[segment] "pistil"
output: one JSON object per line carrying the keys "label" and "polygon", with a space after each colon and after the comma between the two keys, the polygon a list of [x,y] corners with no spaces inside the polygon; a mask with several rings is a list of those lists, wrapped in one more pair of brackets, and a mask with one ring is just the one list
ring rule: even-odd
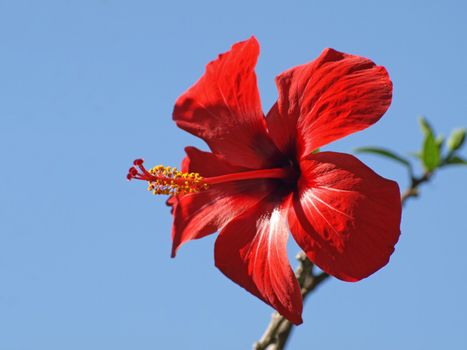
{"label": "pistil", "polygon": [[142,158],[134,161],[134,166],[130,168],[127,177],[128,180],[136,179],[148,182],[148,190],[156,194],[174,195],[181,194],[193,193],[208,189],[210,185],[212,185],[229,182],[256,179],[277,179],[290,180],[296,176],[295,172],[290,168],[277,168],[254,170],[228,174],[212,177],[203,178],[200,174],[192,172],[182,172],[174,167],[160,165],[156,166],[149,170],[144,167]]}

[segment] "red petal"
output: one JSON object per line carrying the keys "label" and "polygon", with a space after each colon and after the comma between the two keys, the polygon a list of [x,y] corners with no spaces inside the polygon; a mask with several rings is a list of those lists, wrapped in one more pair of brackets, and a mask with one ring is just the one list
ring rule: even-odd
{"label": "red petal", "polygon": [[302,301],[299,284],[289,264],[286,249],[288,234],[286,213],[288,209],[265,200],[230,222],[221,232],[215,243],[215,256],[216,266],[228,277],[253,294],[272,306],[285,317],[295,324],[301,324]]}
{"label": "red petal", "polygon": [[268,159],[275,157],[277,150],[267,134],[264,117],[261,106],[254,69],[259,53],[259,44],[253,37],[246,41],[235,44],[231,49],[207,65],[205,75],[178,99],[174,108],[173,117],[179,127],[205,140],[213,152],[223,156],[232,163],[252,168],[260,168],[269,166]]}
{"label": "red petal", "polygon": [[384,67],[377,66],[369,59],[339,52],[332,49],[325,49],[317,59],[309,63],[291,69],[283,73],[276,78],[276,82],[279,92],[279,99],[267,116],[268,129],[278,148],[285,153],[297,150],[299,157],[308,155],[317,148],[355,132],[366,128],[380,119],[390,105],[392,97],[392,83]]}
{"label": "red petal", "polygon": [[[172,256],[175,256],[176,252],[180,245],[190,240],[200,238],[217,231],[232,219],[255,205],[272,192],[277,185],[271,180],[258,179],[212,185],[206,190],[196,193],[172,197],[167,204],[172,206],[174,218],[172,230],[173,245],[172,250]],[[188,155],[184,162],[185,171],[197,172],[204,176],[215,176],[244,170],[244,168],[231,165],[219,156],[208,152],[204,152],[192,147],[187,147],[186,151]]]}
{"label": "red petal", "polygon": [[353,156],[334,152],[323,152],[311,155],[301,162],[302,177],[299,181],[298,192],[295,193],[289,213],[289,222],[292,234],[297,242],[315,264],[328,273],[340,279],[348,281],[357,281],[370,275],[387,264],[397,242],[400,232],[401,206],[399,189],[397,184],[378,175]]}
{"label": "red petal", "polygon": [[194,147],[189,146],[184,149],[187,154],[187,156],[184,161],[184,165],[186,168],[183,172],[192,172],[199,173],[203,177],[211,177],[248,170],[248,168],[235,165],[232,164],[218,155],[208,152],[202,151]]}

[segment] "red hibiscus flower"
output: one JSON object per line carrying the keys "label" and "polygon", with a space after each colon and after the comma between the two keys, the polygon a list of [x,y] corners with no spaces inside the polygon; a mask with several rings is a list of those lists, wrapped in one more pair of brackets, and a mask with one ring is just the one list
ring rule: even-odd
{"label": "red hibiscus flower", "polygon": [[380,119],[391,103],[392,84],[386,70],[365,58],[327,49],[314,61],[288,70],[275,79],[280,96],[265,118],[262,111],[254,69],[259,53],[259,43],[253,37],[236,45],[207,65],[206,73],[176,101],[173,118],[179,127],[203,139],[212,152],[205,152],[192,147],[185,148],[187,155],[180,170],[159,166],[147,171],[139,159],[130,170],[128,178],[146,179],[152,192],[172,195],[168,201],[173,210],[172,257],[183,243],[220,231],[215,244],[215,265],[229,278],[277,310],[294,324],[301,324],[302,300],[299,285],[289,264],[286,249],[288,230],[311,261],[327,273],[346,281],[357,281],[370,275],[387,264],[400,234],[401,207],[398,184],[378,175],[352,155],[332,152],[316,152],[320,147],[371,125]]}

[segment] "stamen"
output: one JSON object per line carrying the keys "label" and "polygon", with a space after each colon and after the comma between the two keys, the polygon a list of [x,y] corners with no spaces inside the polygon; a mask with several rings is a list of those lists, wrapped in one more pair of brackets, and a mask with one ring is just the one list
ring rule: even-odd
{"label": "stamen", "polygon": [[128,180],[136,179],[143,180],[148,182],[148,190],[156,194],[175,195],[193,193],[207,189],[211,185],[238,181],[258,179],[279,179],[290,182],[295,182],[299,176],[293,168],[277,168],[252,170],[235,173],[226,174],[218,176],[204,178],[197,173],[192,172],[190,173],[180,171],[174,167],[159,165],[154,167],[148,171],[143,165],[143,159],[138,159],[133,162],[134,166],[129,169],[127,176]]}
{"label": "stamen", "polygon": [[158,195],[162,194],[167,195],[174,195],[192,193],[198,192],[203,189],[207,189],[208,185],[204,182],[202,177],[197,173],[184,173],[178,170],[174,167],[160,165],[156,166],[149,170],[144,167],[142,158],[134,161],[134,166],[130,168],[127,175],[127,179],[130,180],[134,179],[143,180],[148,182],[148,191],[151,191],[154,195]]}

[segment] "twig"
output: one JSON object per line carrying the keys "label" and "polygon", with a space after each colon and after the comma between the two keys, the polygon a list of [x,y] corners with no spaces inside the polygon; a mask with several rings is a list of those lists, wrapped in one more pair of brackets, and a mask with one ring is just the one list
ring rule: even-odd
{"label": "twig", "polygon": [[409,188],[401,195],[401,201],[403,206],[407,200],[408,199],[412,197],[417,197],[419,194],[418,187],[422,184],[429,181],[431,178],[433,173],[429,172],[425,172],[422,177],[412,177],[411,180],[411,184]]}
{"label": "twig", "polygon": [[[293,324],[275,311],[267,328],[260,340],[253,345],[253,350],[284,350],[293,328]],[[295,273],[301,288],[301,292],[304,302],[308,295],[312,293],[319,285],[330,277],[327,273],[323,272],[316,274],[314,272],[314,264],[307,258],[305,253],[301,250],[296,257],[299,263]],[[431,181],[432,173],[426,172],[420,177],[411,177],[410,187],[401,194],[401,204],[404,205],[409,198],[419,196],[419,191],[418,189],[421,184]]]}
{"label": "twig", "polygon": [[[274,312],[270,323],[262,337],[253,347],[254,350],[276,350],[283,349],[288,339],[294,325],[278,313]],[[320,284],[330,276],[326,273],[313,274],[314,266],[302,250],[296,257],[299,262],[299,265],[296,270],[295,274],[299,282],[303,299],[310,293]]]}

